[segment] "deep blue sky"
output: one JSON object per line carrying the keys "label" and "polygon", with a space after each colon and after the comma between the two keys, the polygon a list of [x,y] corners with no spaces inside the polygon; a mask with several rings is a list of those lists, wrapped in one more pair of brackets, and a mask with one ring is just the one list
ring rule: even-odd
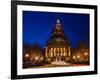
{"label": "deep blue sky", "polygon": [[52,30],[55,26],[57,18],[58,19],[60,19],[61,23],[65,33],[65,36],[68,38],[71,45],[71,47],[75,47],[79,42],[81,42],[85,43],[88,47],[89,43],[89,14],[83,14],[67,13],[61,13],[45,12],[41,12],[27,11],[23,11],[23,44],[32,44],[36,43],[42,46],[43,47],[45,46],[47,41],[50,37]]}

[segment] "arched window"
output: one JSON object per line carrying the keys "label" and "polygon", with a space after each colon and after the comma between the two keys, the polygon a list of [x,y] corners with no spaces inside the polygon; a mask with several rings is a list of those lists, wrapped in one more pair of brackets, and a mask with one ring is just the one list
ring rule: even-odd
{"label": "arched window", "polygon": [[57,48],[57,52],[59,52],[59,48]]}

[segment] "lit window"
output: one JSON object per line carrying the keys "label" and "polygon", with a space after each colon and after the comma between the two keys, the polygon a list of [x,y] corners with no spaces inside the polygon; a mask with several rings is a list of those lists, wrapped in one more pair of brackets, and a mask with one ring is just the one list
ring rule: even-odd
{"label": "lit window", "polygon": [[62,40],[60,39],[56,39],[56,41],[60,42]]}

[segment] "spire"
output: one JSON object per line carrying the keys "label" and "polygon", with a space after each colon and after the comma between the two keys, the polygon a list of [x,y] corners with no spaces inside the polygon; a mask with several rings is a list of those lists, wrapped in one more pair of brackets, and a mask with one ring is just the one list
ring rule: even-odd
{"label": "spire", "polygon": [[66,44],[67,43],[66,39],[64,35],[64,31],[62,25],[61,26],[61,21],[58,19],[57,18],[55,25],[55,26],[52,31],[51,37],[48,42],[48,44],[52,44],[50,43],[56,44],[55,46],[59,45],[57,44],[55,43],[60,43],[60,41],[62,45],[62,43]]}
{"label": "spire", "polygon": [[58,25],[60,22],[60,20],[58,18],[57,21]]}
{"label": "spire", "polygon": [[55,30],[56,29],[57,30],[61,30],[61,24],[59,19],[57,19],[56,24]]}
{"label": "spire", "polygon": [[53,30],[53,36],[64,36],[64,32],[62,27],[61,24],[60,20],[58,18],[56,21],[56,24]]}

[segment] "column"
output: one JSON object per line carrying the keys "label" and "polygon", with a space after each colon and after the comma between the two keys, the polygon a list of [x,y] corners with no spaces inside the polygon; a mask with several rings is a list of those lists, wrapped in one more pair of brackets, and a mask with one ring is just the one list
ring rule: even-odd
{"label": "column", "polygon": [[54,48],[52,48],[52,55],[54,58]]}
{"label": "column", "polygon": [[47,54],[48,48],[49,47],[45,47],[45,57],[48,57],[48,52]]}
{"label": "column", "polygon": [[61,56],[63,56],[63,51],[61,47]]}
{"label": "column", "polygon": [[56,55],[55,51],[56,53],[56,48],[54,48],[54,57],[56,56],[55,53]]}
{"label": "column", "polygon": [[59,51],[61,57],[61,49],[59,47]]}
{"label": "column", "polygon": [[53,48],[51,48],[50,53],[50,57],[53,57]]}
{"label": "column", "polygon": [[64,52],[64,56],[66,56],[66,50],[67,49],[63,48]]}
{"label": "column", "polygon": [[69,57],[71,56],[70,49],[70,47],[68,47],[68,51]]}

